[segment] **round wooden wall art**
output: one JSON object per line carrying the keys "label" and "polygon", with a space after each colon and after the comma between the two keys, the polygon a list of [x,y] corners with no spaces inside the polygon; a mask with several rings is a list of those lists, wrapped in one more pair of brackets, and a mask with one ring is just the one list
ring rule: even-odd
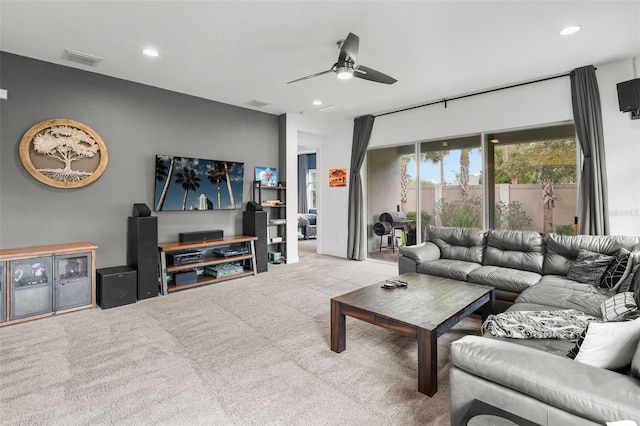
{"label": "round wooden wall art", "polygon": [[67,119],[49,119],[36,124],[25,133],[20,143],[19,151],[22,164],[31,175],[42,183],[59,188],[76,188],[86,186],[99,178],[106,168],[108,160],[108,153],[105,145],[99,134],[85,124]]}

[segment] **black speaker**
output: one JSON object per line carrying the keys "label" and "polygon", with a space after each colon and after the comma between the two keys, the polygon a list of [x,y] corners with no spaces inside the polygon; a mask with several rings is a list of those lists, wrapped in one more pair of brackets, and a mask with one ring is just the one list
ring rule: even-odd
{"label": "black speaker", "polygon": [[216,240],[223,239],[224,235],[223,230],[207,230],[205,231],[200,231],[183,233],[179,233],[179,242],[184,243],[198,242]]}
{"label": "black speaker", "polygon": [[267,211],[245,211],[243,214],[243,234],[245,235],[259,237],[255,242],[254,240],[255,247],[256,269],[256,273],[266,272],[268,268],[267,263],[268,258],[267,245]]}
{"label": "black speaker", "polygon": [[247,204],[247,211],[261,211],[263,210],[261,205],[258,203],[254,201],[249,201]]}
{"label": "black speaker", "polygon": [[640,110],[640,78],[623,82],[617,84],[617,88],[620,111],[625,112],[636,111]]}
{"label": "black speaker", "polygon": [[97,276],[96,289],[96,293],[97,303],[102,309],[106,309],[119,306],[135,303],[137,290],[137,275],[136,270],[127,266],[116,266],[118,267],[103,268],[96,271]]}
{"label": "black speaker", "polygon": [[147,217],[128,217],[128,224],[127,265],[137,270],[137,299],[140,300],[157,296],[159,291],[158,244],[157,217],[153,216]]}
{"label": "black speaker", "polygon": [[147,217],[151,215],[151,211],[147,205],[145,204],[134,204],[133,207],[133,216],[136,217]]}

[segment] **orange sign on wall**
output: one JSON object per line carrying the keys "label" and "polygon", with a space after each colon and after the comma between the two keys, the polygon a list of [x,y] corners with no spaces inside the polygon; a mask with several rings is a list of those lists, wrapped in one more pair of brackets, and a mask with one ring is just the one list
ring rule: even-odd
{"label": "orange sign on wall", "polygon": [[329,169],[329,187],[345,187],[347,180],[347,172],[346,168],[341,168],[337,169]]}

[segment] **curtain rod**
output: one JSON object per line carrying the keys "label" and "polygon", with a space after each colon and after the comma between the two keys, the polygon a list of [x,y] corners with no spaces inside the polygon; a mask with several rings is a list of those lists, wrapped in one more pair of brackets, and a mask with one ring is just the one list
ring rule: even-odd
{"label": "curtain rod", "polygon": [[574,72],[563,73],[565,74],[548,77],[526,82],[514,84],[502,87],[480,91],[448,98],[443,98],[443,99],[423,104],[392,111],[375,115],[376,118],[397,113],[442,103],[447,107],[447,102],[451,101],[494,92],[502,90],[514,88],[522,86],[546,81],[569,76]]}

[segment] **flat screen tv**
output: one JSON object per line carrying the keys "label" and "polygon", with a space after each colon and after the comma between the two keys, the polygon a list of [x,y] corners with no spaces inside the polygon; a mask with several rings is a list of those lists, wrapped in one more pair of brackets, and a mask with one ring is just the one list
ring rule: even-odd
{"label": "flat screen tv", "polygon": [[243,204],[244,163],[163,155],[156,155],[154,206],[154,211],[193,211],[208,210],[241,209]]}
{"label": "flat screen tv", "polygon": [[277,169],[272,167],[255,167],[255,180],[260,182],[261,187],[277,187],[278,181]]}

